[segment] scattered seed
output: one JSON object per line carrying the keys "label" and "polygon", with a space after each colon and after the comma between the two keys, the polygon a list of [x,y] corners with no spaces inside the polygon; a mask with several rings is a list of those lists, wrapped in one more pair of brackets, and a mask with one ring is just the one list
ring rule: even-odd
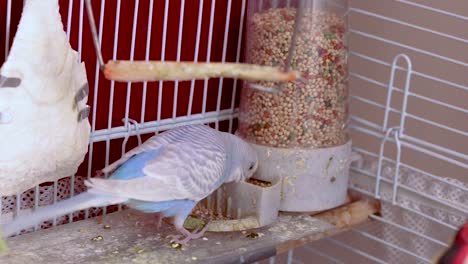
{"label": "scattered seed", "polygon": [[259,236],[259,234],[255,233],[251,232],[253,233],[249,233],[246,237],[252,239],[257,239]]}
{"label": "scattered seed", "polygon": [[171,241],[170,244],[173,249],[180,250],[182,249],[182,245],[178,243],[176,243],[173,241]]}
{"label": "scattered seed", "polygon": [[107,224],[102,227],[105,229],[111,229],[111,225],[110,225]]}
{"label": "scattered seed", "polygon": [[206,221],[203,221],[203,220],[193,216],[188,216],[185,221],[184,223],[184,227],[189,230],[200,229],[201,229],[206,225]]}
{"label": "scattered seed", "polygon": [[[197,220],[195,222],[200,222],[202,227],[209,221],[206,220],[230,220],[234,218],[224,216],[220,214],[216,214],[211,210],[205,207],[203,204],[200,203],[196,205],[196,207],[192,210],[191,214],[184,223],[184,228],[185,226],[187,229],[187,224],[191,225],[190,224],[189,222],[194,222],[193,220]],[[189,218],[195,218],[190,220],[189,219]],[[200,224],[197,224],[197,226],[200,226]]]}
{"label": "scattered seed", "polygon": [[103,236],[99,235],[91,239],[93,241],[99,241],[103,240]]}
{"label": "scattered seed", "polygon": [[138,254],[144,253],[142,252],[145,251],[141,248],[136,247],[136,248],[133,249],[134,252]]}

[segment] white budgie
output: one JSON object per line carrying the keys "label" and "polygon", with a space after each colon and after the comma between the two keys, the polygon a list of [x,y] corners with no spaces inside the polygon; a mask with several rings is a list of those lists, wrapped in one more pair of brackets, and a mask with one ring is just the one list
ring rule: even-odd
{"label": "white budgie", "polygon": [[194,125],[173,129],[152,137],[140,146],[128,152],[119,160],[104,169],[103,173],[110,173],[110,179],[90,179],[87,183],[88,191],[77,196],[50,206],[40,208],[29,215],[25,215],[4,226],[3,230],[6,235],[10,235],[56,216],[91,207],[103,206],[118,203],[124,203],[130,207],[146,212],[159,213],[159,218],[166,217],[174,217],[173,223],[181,235],[173,236],[176,242],[184,244],[191,239],[199,238],[205,231],[191,233],[183,227],[183,223],[198,202],[209,195],[224,183],[244,180],[252,176],[256,169],[258,164],[256,152],[249,144],[232,134],[217,131],[207,126],[199,125]]}
{"label": "white budgie", "polygon": [[59,12],[58,0],[29,0],[25,3],[19,26],[13,42],[10,54],[0,70],[0,196],[10,195],[27,190],[37,184],[57,179],[74,174],[87,153],[90,133],[90,125],[88,119],[89,109],[87,105],[88,85],[84,63],[80,63],[76,52],[71,48],[64,31]]}

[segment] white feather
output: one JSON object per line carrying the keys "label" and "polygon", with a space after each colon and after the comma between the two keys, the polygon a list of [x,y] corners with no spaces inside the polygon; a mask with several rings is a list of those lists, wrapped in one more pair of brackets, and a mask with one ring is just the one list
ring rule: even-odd
{"label": "white feather", "polygon": [[49,206],[40,207],[31,214],[27,216],[21,216],[14,219],[15,220],[2,226],[3,235],[8,236],[12,235],[24,229],[40,224],[45,221],[52,219],[54,217],[58,217],[70,213],[92,207],[98,207],[125,202],[128,199],[106,196],[98,196],[88,193],[84,193]]}
{"label": "white feather", "polygon": [[9,56],[0,70],[1,76],[21,78],[21,83],[19,87],[11,88],[0,88],[0,112],[7,113],[12,122],[5,124],[0,124],[0,145],[0,195],[5,196],[26,190],[42,182],[51,181],[74,174],[82,162],[87,151],[90,133],[90,125],[87,119],[78,122],[78,114],[86,106],[87,96],[75,105],[75,95],[87,82],[86,70],[84,64],[79,62],[77,54],[70,46],[63,28],[59,12],[58,0],[28,0],[25,5],[18,29]]}

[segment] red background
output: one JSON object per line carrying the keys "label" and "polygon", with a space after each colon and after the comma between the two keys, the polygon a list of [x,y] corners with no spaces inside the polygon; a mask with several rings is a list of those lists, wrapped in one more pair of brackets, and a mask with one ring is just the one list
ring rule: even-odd
{"label": "red background", "polygon": [[[74,50],[78,50],[79,44],[79,17],[83,15],[82,60],[86,63],[87,73],[90,89],[88,105],[92,106],[94,98],[96,56],[93,46],[86,13],[80,14],[80,0],[73,0],[73,7],[70,42]],[[186,0],[185,5],[181,61],[194,61],[199,6],[199,1]],[[122,0],[117,59],[129,59],[135,6],[135,0]],[[221,61],[222,56],[227,5],[229,1],[223,0],[216,1],[212,42],[211,61]],[[165,60],[176,60],[181,0],[170,0],[165,56]],[[117,0],[107,0],[105,8],[103,37],[102,48],[104,62],[112,59]],[[154,6],[150,60],[161,60],[162,32],[163,28],[165,1],[155,0]],[[110,98],[110,82],[99,73],[98,94],[96,114],[96,129],[106,129],[108,125],[109,104]],[[135,54],[134,60],[143,60],[145,57],[148,21],[149,0],[141,0],[139,4]],[[229,28],[229,36],[226,57],[226,61],[235,61],[236,57],[242,1],[233,0]],[[125,106],[127,90],[127,83],[116,83],[112,119],[112,126],[122,126],[122,119],[125,115]],[[198,61],[206,61],[209,29],[210,14],[212,1],[205,0],[203,6],[202,28]],[[157,114],[158,82],[148,83],[145,116],[145,121],[156,121]],[[143,84],[133,84],[132,88],[129,118],[140,122],[143,88]],[[174,82],[164,82],[161,119],[172,117],[174,90]],[[177,104],[177,116],[183,116],[187,114],[190,86],[190,82],[180,82]],[[4,62],[5,28],[7,0],[0,0],[0,63]],[[106,142],[94,143],[92,172],[105,166],[105,152]],[[209,83],[206,112],[216,110],[219,80],[213,78]],[[12,4],[10,41],[11,45],[21,14],[23,2],[18,0],[13,0]],[[221,109],[230,109],[233,85],[233,79],[224,79]],[[201,113],[204,81],[196,81],[192,113]],[[120,157],[123,139],[111,140],[110,147],[110,163]],[[61,14],[65,30],[67,26],[69,0],[59,0]],[[101,2],[94,0],[93,4],[95,20],[98,28]],[[87,165],[88,156],[77,175],[88,175]],[[127,151],[137,144],[136,137],[131,137],[127,145]],[[220,128],[226,130],[228,122],[220,122]],[[238,83],[236,107],[241,83]]]}

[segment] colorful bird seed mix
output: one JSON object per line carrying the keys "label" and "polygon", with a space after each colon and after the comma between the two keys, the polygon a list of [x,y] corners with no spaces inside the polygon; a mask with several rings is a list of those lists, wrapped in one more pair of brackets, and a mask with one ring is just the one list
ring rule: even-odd
{"label": "colorful bird seed mix", "polygon": [[[306,9],[303,15],[303,19],[297,35],[294,54],[290,65],[291,69],[299,71],[302,75],[302,79],[294,83],[285,84],[282,91],[278,93],[270,93],[249,89],[243,89],[241,100],[239,123],[239,135],[253,143],[275,147],[323,148],[344,144],[348,140],[345,128],[347,123],[347,49],[345,42],[346,21],[341,17],[333,13]],[[248,31],[247,59],[249,63],[272,66],[284,66],[287,60],[291,41],[294,30],[296,9],[292,8],[279,8],[267,10],[253,15],[248,27]],[[257,84],[269,87],[277,86],[279,83],[261,82]]]}

